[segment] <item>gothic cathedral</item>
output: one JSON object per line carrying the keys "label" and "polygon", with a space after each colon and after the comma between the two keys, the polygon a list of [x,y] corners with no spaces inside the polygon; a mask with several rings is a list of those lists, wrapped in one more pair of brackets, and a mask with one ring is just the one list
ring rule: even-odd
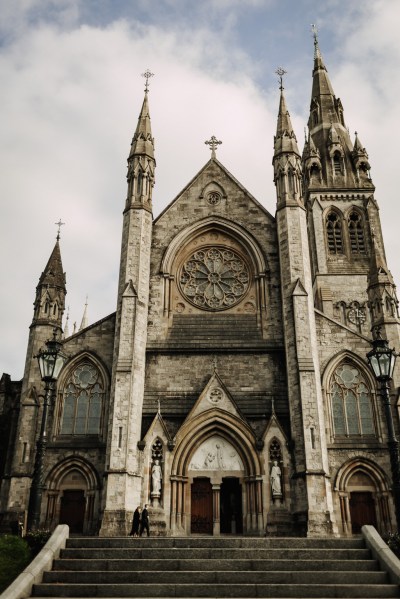
{"label": "gothic cathedral", "polygon": [[[394,282],[388,269],[367,152],[357,136],[351,141],[340,99],[335,96],[316,38],[308,134],[301,156],[281,85],[281,90],[272,163],[276,190],[276,215],[271,215],[216,158],[217,139],[210,139],[211,158],[161,214],[153,220],[152,197],[156,169],[147,87],[128,158],[127,195],[123,211],[122,241],[116,312],[70,335],[62,326],[66,287],[58,239],[37,285],[23,381],[14,381],[5,373],[0,384],[0,528],[26,516],[43,408],[41,396],[43,386],[35,356],[56,329],[68,359],[61,372],[49,408],[39,526],[52,529],[59,523],[68,523],[72,532],[105,536],[128,535],[136,506],[148,504],[153,535],[233,534],[258,535],[348,536],[359,532],[362,524],[373,524],[382,532],[396,528],[387,421],[377,385],[365,359],[377,330],[391,347],[400,348],[398,305]],[[397,401],[400,374],[396,369],[390,389],[391,410],[397,432],[399,421]]]}

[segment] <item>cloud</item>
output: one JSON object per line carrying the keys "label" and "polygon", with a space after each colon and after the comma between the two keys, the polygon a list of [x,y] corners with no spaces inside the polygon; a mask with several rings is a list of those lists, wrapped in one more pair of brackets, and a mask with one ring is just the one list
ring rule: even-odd
{"label": "cloud", "polygon": [[395,30],[399,10],[390,2],[366,2],[362,10],[351,3],[327,2],[322,10],[306,0],[299,3],[254,1],[245,3],[218,1],[187,3],[182,0],[158,2],[158,11],[149,12],[150,2],[97,2],[50,0],[2,2],[0,73],[2,83],[0,137],[2,216],[0,223],[1,330],[0,369],[21,377],[35,287],[52,249],[59,217],[64,221],[61,244],[72,321],[80,322],[88,292],[90,323],[115,310],[123,206],[126,192],[126,159],[142,101],[144,82],[140,76],[148,67],[157,75],[151,80],[150,107],[157,162],[154,202],[155,216],[172,200],[210,157],[204,141],[214,134],[224,142],[218,149],[218,158],[246,188],[273,214],[276,206],[271,162],[278,98],[275,68],[282,61],[289,72],[285,86],[292,120],[301,146],[303,127],[307,120],[311,86],[312,42],[308,31],[312,13],[318,10],[326,25],[321,44],[336,92],[343,100],[346,120],[352,131],[356,128],[369,153],[389,243],[389,264],[399,280],[396,258],[396,220],[397,200],[394,196],[397,144],[394,130],[398,122],[396,99],[400,90],[397,68],[399,48]]}

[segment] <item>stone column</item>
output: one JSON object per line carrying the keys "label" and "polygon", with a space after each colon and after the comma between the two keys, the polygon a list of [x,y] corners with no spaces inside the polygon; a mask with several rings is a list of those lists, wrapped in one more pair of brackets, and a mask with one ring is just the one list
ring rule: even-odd
{"label": "stone column", "polygon": [[220,492],[221,484],[212,484],[213,496],[213,536],[220,536]]}

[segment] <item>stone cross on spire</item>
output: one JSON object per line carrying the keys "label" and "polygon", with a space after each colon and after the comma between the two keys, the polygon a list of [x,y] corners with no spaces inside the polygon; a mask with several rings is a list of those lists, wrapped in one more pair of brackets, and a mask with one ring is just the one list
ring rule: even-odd
{"label": "stone cross on spire", "polygon": [[146,79],[145,88],[145,93],[148,93],[149,89],[149,79],[155,75],[148,69],[141,75]]}
{"label": "stone cross on spire", "polygon": [[278,67],[276,71],[274,72],[279,76],[280,82],[280,88],[281,92],[284,88],[283,85],[283,77],[287,72],[282,67]]}
{"label": "stone cross on spire", "polygon": [[317,24],[311,24],[311,29],[314,40],[314,59],[320,57],[320,53],[318,41],[318,29],[316,25]]}
{"label": "stone cross on spire", "polygon": [[205,144],[210,146],[211,152],[211,158],[213,159],[217,158],[216,157],[215,149],[216,150],[218,145],[222,144],[222,141],[217,140],[217,138],[213,135],[212,135],[210,140],[208,140],[204,142]]}
{"label": "stone cross on spire", "polygon": [[58,226],[58,230],[56,239],[57,239],[58,242],[60,239],[60,234],[61,226],[65,225],[66,224],[62,222],[60,218],[59,221],[54,225]]}

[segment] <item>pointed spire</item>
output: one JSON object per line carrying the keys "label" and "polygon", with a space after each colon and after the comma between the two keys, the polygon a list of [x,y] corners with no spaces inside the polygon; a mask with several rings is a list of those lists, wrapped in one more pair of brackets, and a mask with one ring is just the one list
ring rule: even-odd
{"label": "pointed spire", "polygon": [[384,255],[377,243],[374,231],[372,229],[372,243],[371,252],[370,271],[368,277],[369,287],[381,284],[387,284],[394,285],[394,281],[390,271],[388,268]]}
{"label": "pointed spire", "polygon": [[70,336],[69,331],[69,305],[67,309],[66,320],[63,335],[64,340]]}
{"label": "pointed spire", "polygon": [[310,130],[323,123],[327,124],[340,123],[344,126],[343,113],[343,109],[340,100],[336,98],[323,60],[318,41],[316,25],[312,25],[312,29],[314,38],[314,56],[313,79],[310,112],[310,116],[308,124]]}
{"label": "pointed spire", "polygon": [[61,330],[62,324],[62,318],[65,304],[66,286],[66,279],[62,264],[59,240],[59,234],[57,234],[56,243],[44,269],[40,276],[38,284],[36,288],[36,294],[34,304],[34,315],[32,324],[50,324],[53,326],[58,326]]}
{"label": "pointed spire", "polygon": [[131,148],[129,158],[130,159],[135,155],[146,155],[149,157],[154,159],[154,140],[152,136],[151,127],[148,98],[148,94],[146,91],[145,94],[135,133],[132,140]]}
{"label": "pointed spire", "polygon": [[[371,321],[371,330],[379,326],[385,326],[394,323],[398,326],[399,310],[398,312],[399,303],[397,298],[396,289],[393,278],[387,266],[383,251],[378,244],[373,229],[372,231],[372,240],[370,270],[368,276],[368,305],[370,309]],[[388,333],[387,329],[385,335],[387,336]]]}
{"label": "pointed spire", "polygon": [[39,281],[39,285],[43,285],[54,286],[64,288],[66,280],[65,279],[65,274],[63,270],[59,240],[57,235],[57,240],[49,259],[44,270],[41,275]]}
{"label": "pointed spire", "polygon": [[318,30],[316,25],[312,23],[311,28],[313,33],[314,43],[314,70],[317,68],[325,69],[326,71],[326,68],[324,64],[318,41]]}
{"label": "pointed spire", "polygon": [[280,97],[276,135],[274,139],[274,155],[276,156],[282,153],[295,153],[300,156],[297,144],[297,140],[292,126],[289,112],[287,108],[284,93],[283,80],[283,76],[286,72],[280,66],[276,72],[280,78]]}
{"label": "pointed spire", "polygon": [[148,95],[149,90],[148,81],[153,74],[148,69],[143,75],[146,79],[145,94],[135,133],[132,140],[130,152],[128,159],[128,170],[127,177],[128,183],[127,206],[133,206],[136,208],[144,208],[151,212],[152,208],[152,191],[154,184],[154,173],[156,164],[154,156],[154,140],[152,135],[149,108]]}
{"label": "pointed spire", "polygon": [[81,324],[79,330],[79,331],[87,327],[88,325],[88,296],[86,296],[86,300],[83,314]]}

